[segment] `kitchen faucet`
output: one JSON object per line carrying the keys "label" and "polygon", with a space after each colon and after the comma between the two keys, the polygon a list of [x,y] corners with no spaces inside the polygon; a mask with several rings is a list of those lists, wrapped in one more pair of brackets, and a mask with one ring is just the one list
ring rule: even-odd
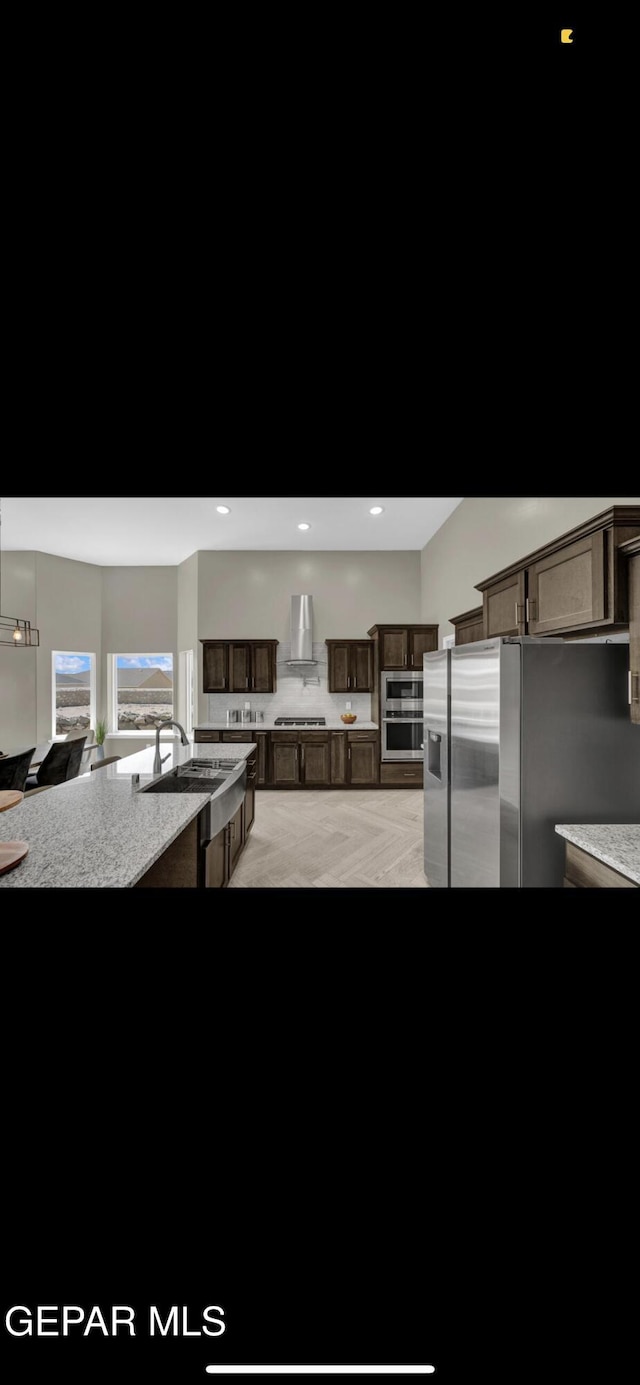
{"label": "kitchen faucet", "polygon": [[181,724],[176,721],[171,721],[160,723],[156,728],[156,742],[155,755],[153,769],[153,774],[161,774],[161,764],[169,757],[169,752],[163,757],[160,756],[160,731],[169,727],[174,727],[179,730],[181,742],[182,746],[189,746],[189,741],[185,731]]}

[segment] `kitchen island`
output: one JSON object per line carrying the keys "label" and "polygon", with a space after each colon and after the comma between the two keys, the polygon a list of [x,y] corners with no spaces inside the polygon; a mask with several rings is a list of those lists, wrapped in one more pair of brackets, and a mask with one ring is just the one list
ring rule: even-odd
{"label": "kitchen island", "polygon": [[[177,742],[161,743],[162,752],[170,751],[159,776],[153,773],[154,748],[148,748],[97,771],[93,771],[27,799],[23,803],[0,816],[0,841],[21,840],[29,843],[29,855],[15,868],[0,877],[0,887],[131,887],[140,883],[186,832],[195,833],[195,822],[214,797],[225,791],[226,785],[208,790],[204,781],[195,793],[163,793],[142,791],[192,759],[236,761],[243,766],[256,750],[255,743],[221,747],[212,745],[184,746]],[[132,782],[135,775],[139,775],[139,785]]]}
{"label": "kitchen island", "polygon": [[640,824],[570,824],[556,826],[555,831],[566,840],[565,886],[573,887],[640,887]]}

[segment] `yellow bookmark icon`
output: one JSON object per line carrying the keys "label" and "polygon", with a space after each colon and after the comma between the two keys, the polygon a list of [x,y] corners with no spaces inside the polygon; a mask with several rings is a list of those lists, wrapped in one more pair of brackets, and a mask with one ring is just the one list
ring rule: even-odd
{"label": "yellow bookmark icon", "polygon": [[573,30],[569,28],[566,28],[561,30],[560,39],[563,44],[574,42],[571,37]]}

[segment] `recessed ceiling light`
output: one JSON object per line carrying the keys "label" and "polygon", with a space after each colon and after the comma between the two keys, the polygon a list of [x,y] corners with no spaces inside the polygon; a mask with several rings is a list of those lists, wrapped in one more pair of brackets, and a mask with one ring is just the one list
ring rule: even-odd
{"label": "recessed ceiling light", "polygon": [[301,530],[307,530],[311,527],[309,523],[304,522],[298,524],[298,528]]}
{"label": "recessed ceiling light", "polygon": [[375,506],[370,509],[370,514],[374,515],[378,515],[382,513],[385,507],[379,506]]}
{"label": "recessed ceiling light", "polygon": [[224,505],[220,505],[216,507],[218,513],[226,515],[230,513],[230,508]]}

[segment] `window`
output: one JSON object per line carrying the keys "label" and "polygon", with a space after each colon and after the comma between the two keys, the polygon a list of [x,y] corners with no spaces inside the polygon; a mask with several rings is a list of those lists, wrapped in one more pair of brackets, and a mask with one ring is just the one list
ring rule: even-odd
{"label": "window", "polygon": [[173,655],[165,653],[151,654],[118,654],[111,656],[112,674],[110,682],[110,729],[115,733],[154,734],[158,724],[174,718],[173,687]]}
{"label": "window", "polygon": [[52,655],[52,734],[54,739],[65,736],[69,731],[78,728],[95,728],[96,710],[96,657],[94,653],[62,651],[53,650]]}

